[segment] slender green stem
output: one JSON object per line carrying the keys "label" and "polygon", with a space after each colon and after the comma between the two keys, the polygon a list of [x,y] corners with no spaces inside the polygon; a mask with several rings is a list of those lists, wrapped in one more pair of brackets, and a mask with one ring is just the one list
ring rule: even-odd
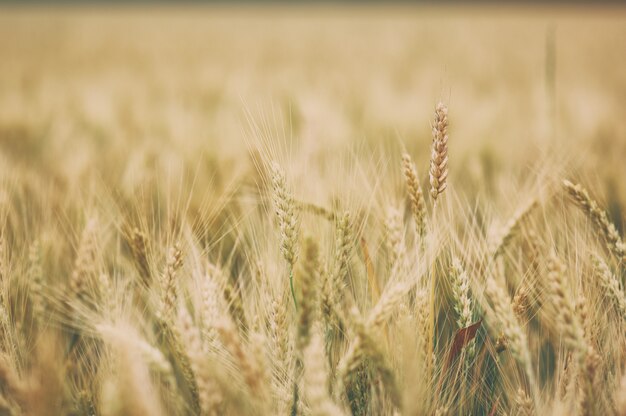
{"label": "slender green stem", "polygon": [[296,310],[297,312],[298,308],[295,291],[293,283],[293,269],[291,266],[289,272],[289,277],[291,293],[293,298],[294,304]]}
{"label": "slender green stem", "polygon": [[[435,297],[436,293],[435,288],[436,281],[435,280],[435,257],[429,261],[431,261],[428,271],[430,283],[429,309],[430,317],[429,339],[428,348],[429,354],[433,354],[435,350],[435,336],[436,326],[435,303]],[[432,382],[434,378],[434,368],[432,368],[432,358],[427,356],[428,362],[427,360],[428,376],[430,381]],[[435,200],[433,204],[432,212],[431,216],[433,224],[436,224],[435,214],[437,205]]]}

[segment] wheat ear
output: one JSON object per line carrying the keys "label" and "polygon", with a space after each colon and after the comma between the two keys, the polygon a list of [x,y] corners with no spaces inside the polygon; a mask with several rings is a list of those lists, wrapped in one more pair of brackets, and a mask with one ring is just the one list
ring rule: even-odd
{"label": "wheat ear", "polygon": [[221,289],[214,279],[214,275],[208,271],[200,281],[200,294],[201,298],[200,315],[202,323],[201,330],[201,334],[206,346],[217,346],[218,334],[215,328],[216,323],[221,319],[222,311],[225,307],[220,296]]}
{"label": "wheat ear", "polygon": [[148,257],[148,239],[144,233],[135,227],[130,232],[128,239],[135,265],[140,275],[142,282],[145,287],[150,287],[151,281],[151,272]]}
{"label": "wheat ear", "polygon": [[296,346],[301,353],[308,344],[310,337],[310,331],[317,306],[317,291],[316,287],[319,281],[319,271],[318,248],[317,243],[311,237],[307,237],[304,242],[303,246],[304,250],[304,256],[296,271],[297,281],[299,288],[299,293],[301,296],[300,307],[298,311],[298,320],[297,339]]}
{"label": "wheat ear", "polygon": [[528,395],[523,389],[519,388],[514,398],[516,411],[513,414],[516,416],[531,416],[535,415],[535,412],[532,400]]}
{"label": "wheat ear", "polygon": [[374,307],[370,312],[366,321],[366,326],[371,329],[377,328],[381,328],[386,321],[391,317],[396,307],[400,305],[401,301],[413,286],[412,284],[404,282],[399,282],[392,285],[384,291],[382,295]]}
{"label": "wheat ear", "polygon": [[333,402],[328,392],[329,382],[328,377],[329,371],[324,352],[324,345],[320,334],[316,330],[312,336],[311,341],[304,354],[304,383],[305,391],[312,416],[340,416],[344,414],[340,408]]}
{"label": "wheat ear", "polygon": [[97,222],[94,218],[88,221],[83,231],[78,248],[73,271],[70,277],[70,287],[73,293],[77,298],[82,299],[87,295],[87,290],[90,279],[94,277],[95,273],[95,260],[97,247],[96,246],[96,238]]}
{"label": "wheat ear", "polygon": [[567,192],[577,205],[594,224],[603,237],[607,245],[608,250],[612,252],[623,265],[626,265],[626,248],[614,225],[609,220],[605,212],[599,208],[597,202],[590,197],[587,191],[579,184],[574,185],[572,182],[564,179],[563,184]]}
{"label": "wheat ear", "polygon": [[43,272],[40,255],[41,247],[39,240],[35,240],[29,248],[28,257],[29,269],[28,274],[31,284],[31,297],[33,309],[33,313],[36,320],[44,318],[45,314],[45,299],[43,281]]}
{"label": "wheat ear", "polygon": [[538,200],[534,200],[529,203],[518,210],[508,222],[501,229],[497,231],[492,239],[490,251],[494,257],[502,253],[502,252],[516,235],[518,234],[522,224],[539,205]]}
{"label": "wheat ear", "polygon": [[369,360],[372,369],[378,373],[391,401],[396,407],[400,407],[401,403],[401,398],[393,371],[389,365],[383,352],[366,327],[365,323],[361,319],[355,307],[351,311],[351,322],[355,332],[356,338],[351,345],[348,351],[340,363],[338,372],[344,389],[351,383],[358,374],[364,360]]}
{"label": "wheat ear", "polygon": [[221,401],[221,395],[212,376],[212,370],[202,348],[202,346],[199,332],[186,308],[182,306],[178,308],[178,320],[180,335],[184,343],[197,390],[199,404],[203,414],[215,414]]}
{"label": "wheat ear", "polygon": [[223,316],[216,324],[216,329],[219,334],[222,343],[232,356],[238,365],[244,380],[254,397],[262,400],[265,396],[265,380],[263,376],[264,373],[260,365],[249,351],[245,349],[240,336],[232,320],[227,316]]}
{"label": "wheat ear", "polygon": [[295,291],[293,285],[293,268],[298,257],[297,244],[299,232],[299,221],[295,202],[291,191],[288,189],[284,172],[276,162],[272,162],[270,166],[274,205],[279,224],[281,241],[280,249],[288,265],[289,271],[290,286],[295,308],[297,309],[297,301]]}
{"label": "wheat ear", "polygon": [[404,231],[402,219],[402,216],[399,210],[393,207],[389,207],[387,211],[387,215],[385,223],[385,242],[390,261],[389,261],[391,268],[395,267],[398,263],[400,261],[404,258],[406,251],[404,243]]}
{"label": "wheat ear", "polygon": [[576,303],[576,312],[582,327],[583,337],[586,344],[586,349],[584,357],[581,361],[581,367],[578,372],[578,381],[579,387],[577,397],[577,405],[579,410],[579,414],[587,415],[596,414],[594,410],[596,404],[594,398],[594,391],[598,386],[598,370],[601,364],[602,359],[593,346],[591,330],[593,323],[590,318],[587,303],[584,297],[579,296]]}
{"label": "wheat ear", "polygon": [[[547,259],[547,274],[546,278],[548,286],[548,294],[550,301],[554,306],[557,314],[556,319],[557,325],[562,335],[564,343],[570,348],[577,353],[582,354],[586,351],[586,346],[583,329],[576,314],[574,304],[570,301],[571,297],[567,293],[564,280],[565,270],[565,266],[553,251]],[[582,358],[581,354],[578,358]]]}
{"label": "wheat ear", "polygon": [[176,274],[183,264],[182,253],[177,244],[175,244],[169,250],[164,271],[161,277],[161,312],[165,320],[172,320],[175,312],[178,301],[178,283],[176,279]]}
{"label": "wheat ear", "polygon": [[454,297],[454,308],[458,315],[457,324],[459,328],[465,328],[470,326],[473,322],[473,308],[470,296],[470,281],[469,276],[463,267],[459,259],[455,257],[452,261],[452,266],[451,270],[453,279],[452,284],[452,290]]}
{"label": "wheat ear", "polygon": [[432,127],[432,134],[433,138],[430,165],[430,194],[434,204],[439,196],[447,188],[448,165],[448,149],[447,145],[448,139],[448,108],[441,101],[436,107],[434,121]]}
{"label": "wheat ear", "polygon": [[522,329],[516,317],[508,296],[502,287],[498,284],[493,276],[488,276],[486,283],[486,287],[485,291],[487,296],[493,304],[496,318],[499,322],[506,340],[506,344],[514,357],[524,369],[530,385],[533,390],[533,402],[537,405],[539,394],[532,369],[531,357],[528,345],[526,334]]}
{"label": "wheat ear", "polygon": [[277,408],[280,413],[288,413],[290,402],[292,398],[290,392],[291,387],[290,382],[292,362],[291,357],[292,347],[289,330],[289,323],[287,315],[287,306],[283,300],[283,296],[278,296],[272,303],[269,313],[270,349],[273,360],[272,385]]}
{"label": "wheat ear", "polygon": [[336,222],[335,251],[335,266],[331,278],[331,282],[334,289],[333,301],[336,304],[343,302],[343,295],[350,264],[352,254],[353,242],[351,219],[351,214],[346,210],[342,215],[338,216]]}
{"label": "wheat ear", "polygon": [[420,185],[416,168],[408,152],[402,155],[402,166],[408,193],[411,205],[411,211],[415,224],[417,236],[423,241],[426,230],[426,207],[423,193]]}
{"label": "wheat ear", "polygon": [[626,297],[618,279],[611,271],[606,263],[597,255],[593,255],[593,261],[596,275],[601,285],[605,292],[607,297],[613,301],[624,319],[626,319]]}

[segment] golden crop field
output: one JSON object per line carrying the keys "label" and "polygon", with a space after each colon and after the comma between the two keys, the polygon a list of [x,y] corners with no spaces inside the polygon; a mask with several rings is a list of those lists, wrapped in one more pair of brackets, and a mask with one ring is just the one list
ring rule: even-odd
{"label": "golden crop field", "polygon": [[496,6],[251,5],[109,6],[0,6],[0,415],[615,415],[626,416],[626,9],[615,6]]}

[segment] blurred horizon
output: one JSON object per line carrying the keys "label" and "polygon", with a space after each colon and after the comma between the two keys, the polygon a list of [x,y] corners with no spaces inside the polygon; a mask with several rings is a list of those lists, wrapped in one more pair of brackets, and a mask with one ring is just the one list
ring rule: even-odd
{"label": "blurred horizon", "polygon": [[239,15],[252,15],[266,19],[300,18],[312,17],[324,19],[335,17],[358,19],[368,16],[373,17],[397,18],[403,15],[416,17],[438,16],[480,18],[502,17],[506,19],[520,17],[560,18],[591,19],[598,17],[604,19],[617,20],[626,18],[626,2],[614,0],[602,0],[592,3],[577,0],[563,1],[548,0],[512,1],[499,2],[492,0],[484,0],[469,3],[457,0],[443,0],[439,2],[428,0],[395,0],[388,2],[379,2],[372,0],[344,0],[340,1],[322,0],[237,0],[233,1],[217,0],[185,0],[178,2],[159,0],[25,0],[0,0],[0,14],[10,19],[13,13],[38,15],[53,14],[75,15],[86,13],[91,15],[95,13],[113,16],[131,15],[138,12],[147,17],[164,13],[173,17],[199,12],[197,17],[202,18],[207,13],[226,13],[232,16]]}
{"label": "blurred horizon", "polygon": [[126,6],[141,5],[169,6],[176,7],[184,6],[211,5],[231,6],[235,5],[259,5],[288,7],[301,5],[326,6],[372,6],[384,8],[399,6],[431,6],[435,7],[446,6],[456,6],[468,9],[486,6],[501,8],[527,6],[538,7],[549,6],[584,7],[592,9],[601,6],[626,6],[626,2],[622,0],[600,0],[592,2],[581,0],[529,0],[525,1],[517,0],[508,1],[486,0],[471,2],[459,0],[395,0],[387,2],[381,2],[374,0],[237,0],[233,1],[223,0],[185,0],[173,2],[166,0],[0,0],[0,5],[10,5],[14,6],[27,5],[65,6],[106,5]]}

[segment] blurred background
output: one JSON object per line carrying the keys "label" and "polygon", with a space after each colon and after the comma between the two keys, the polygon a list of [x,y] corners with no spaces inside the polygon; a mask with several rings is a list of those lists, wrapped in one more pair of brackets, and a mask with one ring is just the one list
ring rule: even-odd
{"label": "blurred background", "polygon": [[367,154],[388,147],[407,146],[425,175],[429,156],[430,122],[435,104],[441,100],[449,105],[451,174],[457,189],[499,189],[520,182],[541,164],[582,176],[607,203],[613,220],[623,228],[626,199],[626,72],[626,7],[612,3],[489,4],[466,5],[459,2],[382,4],[349,2],[338,4],[307,2],[296,4],[255,2],[175,5],[149,2],[128,3],[25,3],[0,4],[0,145],[4,176],[23,168],[24,176],[41,177],[62,189],[79,187],[95,177],[112,188],[131,194],[160,171],[195,176],[209,187],[222,188],[227,178],[246,168],[250,125],[257,124],[289,142],[290,157],[297,162],[300,153],[315,154],[322,162],[337,152],[358,150]]}

